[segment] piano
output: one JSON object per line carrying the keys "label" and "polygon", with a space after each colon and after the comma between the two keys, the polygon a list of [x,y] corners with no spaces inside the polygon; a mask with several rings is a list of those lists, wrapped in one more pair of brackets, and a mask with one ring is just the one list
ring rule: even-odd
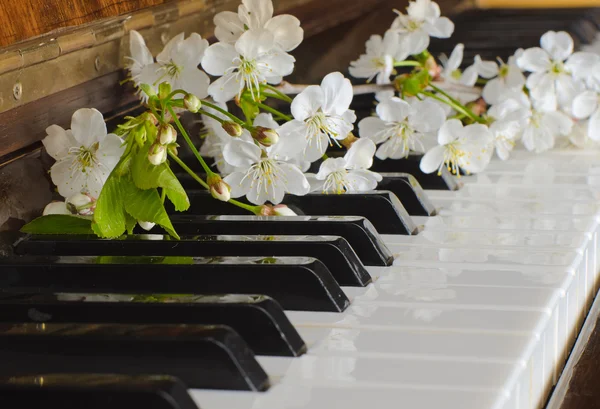
{"label": "piano", "polygon": [[[214,13],[237,7],[237,1],[132,1],[106,7],[105,0],[69,20],[82,26],[58,29],[62,22],[35,21],[28,29],[0,32],[0,180],[1,191],[0,310],[0,407],[11,409],[47,407],[78,408],[251,409],[408,408],[431,409],[567,409],[571,377],[586,345],[600,342],[597,332],[590,336],[600,311],[600,301],[595,301],[600,281],[600,150],[561,147],[539,155],[517,149],[508,162],[494,158],[485,172],[473,176],[425,175],[418,168],[418,157],[374,163],[384,177],[378,191],[337,196],[317,194],[284,199],[299,216],[276,217],[252,216],[215,204],[204,191],[190,191],[191,211],[171,217],[183,240],[175,242],[156,229],[109,241],[86,235],[68,236],[19,234],[22,225],[38,215],[54,194],[46,172],[51,162],[39,143],[50,123],[67,125],[73,110],[93,105],[104,113],[109,128],[140,106],[129,85],[120,85],[130,29],[141,31],[154,51],[179,31],[195,31],[210,38]],[[534,46],[546,30],[568,30],[579,48],[593,47],[600,31],[600,8],[474,8],[450,1],[440,3],[457,27],[452,39],[431,41],[432,53],[449,53],[454,42],[465,43],[465,64],[477,53],[486,59],[507,58],[518,47]],[[295,54],[310,67],[297,66],[294,82],[309,82],[334,69],[344,69],[370,34],[401,4],[385,0],[345,1],[281,0],[275,9],[301,18],[307,39]],[[367,116],[373,106],[357,97],[354,109]],[[180,175],[183,185],[192,187],[190,180]]]}

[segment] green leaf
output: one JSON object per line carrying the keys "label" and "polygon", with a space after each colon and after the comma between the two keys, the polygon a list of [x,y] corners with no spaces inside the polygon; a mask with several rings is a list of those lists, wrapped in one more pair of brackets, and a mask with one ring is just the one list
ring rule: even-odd
{"label": "green leaf", "polygon": [[156,189],[143,190],[138,188],[131,180],[127,180],[127,183],[123,183],[122,187],[124,191],[123,202],[125,211],[137,220],[153,222],[159,225],[175,238],[179,239],[178,235],[174,229],[160,197]]}
{"label": "green leaf", "polygon": [[185,190],[176,177],[166,162],[156,166],[150,163],[147,158],[150,147],[148,143],[134,156],[131,168],[133,180],[136,186],[140,189],[147,190],[147,189],[164,188],[167,196],[174,206],[177,211],[184,211],[190,208],[190,202]]}
{"label": "green leaf", "polygon": [[92,222],[90,218],[72,215],[62,215],[56,214],[39,217],[35,219],[21,228],[21,232],[35,234],[93,234],[94,232],[91,226]]}
{"label": "green leaf", "polygon": [[94,222],[92,227],[98,236],[106,238],[115,238],[120,236],[126,231],[126,218],[124,210],[124,201],[123,203],[125,189],[123,187],[128,179],[128,176],[118,176],[115,171],[120,167],[117,165],[106,182],[96,203],[96,208],[94,214]]}

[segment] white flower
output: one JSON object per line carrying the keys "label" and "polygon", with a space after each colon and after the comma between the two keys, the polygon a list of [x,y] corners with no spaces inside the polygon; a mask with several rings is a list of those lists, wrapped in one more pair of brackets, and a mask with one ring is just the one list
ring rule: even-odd
{"label": "white flower", "polygon": [[110,173],[119,161],[124,149],[123,142],[116,134],[107,134],[106,124],[101,113],[95,109],[81,108],[72,115],[71,130],[65,130],[57,125],[52,125],[46,129],[47,135],[42,141],[48,153],[57,161],[50,170],[52,180],[62,197],[69,197],[74,194],[84,191],[97,198]]}
{"label": "white flower", "polygon": [[352,84],[340,72],[333,72],[324,77],[320,86],[314,85],[309,86],[295,97],[291,105],[291,110],[294,120],[285,123],[279,130],[280,142],[275,148],[279,155],[293,157],[302,151],[304,160],[312,162],[321,157],[325,152],[332,140],[344,140],[353,128],[353,124],[356,119],[355,112],[349,109],[353,96]]}
{"label": "white flower", "polygon": [[430,37],[449,38],[452,34],[454,30],[454,25],[447,17],[440,17],[440,9],[437,3],[430,0],[416,0],[409,3],[406,15],[397,11],[398,16],[393,23],[391,29],[396,31],[405,36],[409,49],[409,54],[413,55],[424,51],[429,45]]}
{"label": "white flower", "polygon": [[48,204],[45,207],[43,211],[43,216],[50,215],[58,214],[65,215],[72,215],[72,214],[67,207],[66,202],[62,201],[53,201]]}
{"label": "white flower", "polygon": [[464,51],[464,44],[458,43],[448,59],[444,54],[440,58],[443,68],[439,76],[444,79],[443,83],[438,86],[450,94],[464,104],[470,102],[479,98],[479,93],[475,88],[470,92],[456,91],[451,84],[458,84],[467,87],[474,87],[478,77],[477,67],[473,65],[469,67],[463,72],[459,69],[462,63]]}
{"label": "white flower", "polygon": [[584,149],[598,149],[600,145],[598,140],[594,140],[589,137],[589,121],[575,121],[572,129],[568,136],[568,142],[573,145],[579,148]]}
{"label": "white flower", "polygon": [[347,192],[357,192],[373,190],[382,179],[380,174],[367,170],[371,167],[376,147],[372,140],[361,138],[352,144],[346,155],[342,158],[328,158],[321,165],[319,171],[316,175],[308,175],[311,186],[311,191],[321,191],[325,193],[329,192],[339,194]]}
{"label": "white flower", "polygon": [[563,31],[559,32],[549,31],[542,36],[540,42],[542,48],[536,47],[525,50],[517,59],[517,63],[520,68],[531,72],[526,82],[527,88],[529,88],[533,103],[538,110],[549,111],[555,111],[558,106],[563,107],[570,106],[577,91],[576,85],[569,68],[569,62],[564,62],[573,52],[573,40],[569,34]]}
{"label": "white flower", "polygon": [[551,149],[554,145],[557,137],[561,136],[565,136],[569,134],[573,126],[573,122],[570,117],[559,111],[539,111],[531,107],[527,113],[522,134],[522,141],[526,149],[538,153]]}
{"label": "white flower", "polygon": [[464,126],[458,119],[451,119],[445,122],[438,133],[438,145],[427,152],[423,157],[420,164],[421,170],[425,173],[440,172],[443,166],[447,166],[449,170],[458,175],[460,168],[468,173],[475,173],[480,172],[486,167],[490,160],[493,150],[491,146],[492,136],[488,128],[481,124],[475,124]]}
{"label": "white flower", "polygon": [[356,78],[368,78],[368,82],[372,81],[376,77],[376,84],[389,84],[391,75],[394,69],[394,61],[404,61],[409,55],[405,41],[401,40],[400,35],[396,32],[389,30],[385,34],[383,38],[379,35],[372,35],[366,43],[366,54],[362,54],[358,60],[351,62],[349,69],[349,74]]}
{"label": "white flower", "polygon": [[220,42],[212,45],[208,48],[202,61],[202,66],[209,74],[221,77],[210,85],[208,92],[217,102],[227,102],[236,96],[240,96],[245,88],[249,89],[252,96],[256,100],[260,92],[260,84],[266,83],[277,84],[281,82],[283,76],[291,74],[293,70],[295,59],[275,44],[275,36],[268,30],[251,30],[243,33],[234,45]]}
{"label": "white flower", "polygon": [[377,144],[383,143],[378,149],[376,155],[380,159],[400,159],[408,156],[410,151],[425,152],[423,141],[427,133],[438,131],[446,119],[444,111],[439,105],[429,99],[422,101],[416,100],[410,104],[404,100],[394,97],[378,104],[376,110],[378,117],[368,117],[361,120],[358,126],[361,137],[370,139]]}
{"label": "white flower", "polygon": [[[204,135],[203,143],[200,148],[200,155],[208,157],[212,157],[219,173],[226,175],[235,171],[235,168],[226,162],[223,157],[223,150],[225,145],[231,141],[233,137],[226,132],[219,121],[206,115],[202,114],[201,116],[204,127],[203,131]],[[204,105],[204,110],[224,120],[231,120],[225,114]],[[251,141],[250,135],[242,133],[241,139]],[[226,104],[222,103],[216,103],[220,108],[227,110]]]}
{"label": "white flower", "polygon": [[130,45],[131,58],[133,63],[129,68],[136,86],[147,84],[153,87],[156,92],[158,84],[165,81],[170,83],[172,89],[183,89],[201,99],[206,97],[210,81],[207,75],[202,71],[198,67],[208,46],[208,41],[204,39],[197,33],[192,33],[186,40],[182,32],[170,40],[156,58],[156,63],[151,62],[151,54],[146,45],[142,36],[131,30]]}
{"label": "white flower", "polygon": [[600,55],[587,52],[576,52],[570,56],[567,62],[569,68],[575,78],[584,82],[588,88],[600,92]]}
{"label": "white flower", "polygon": [[588,137],[595,141],[600,141],[600,92],[588,90],[574,98],[572,111],[574,116],[579,119],[584,119],[589,118],[587,132]]}
{"label": "white flower", "polygon": [[154,229],[155,224],[156,223],[144,221],[139,221],[138,219],[138,223],[140,227],[146,231],[148,231],[152,230],[153,227]]}
{"label": "white flower", "polygon": [[498,157],[502,160],[507,160],[515,145],[527,120],[529,110],[525,107],[516,99],[507,99],[501,103],[491,106],[487,113],[488,122],[491,122],[489,129],[492,135]]}
{"label": "white flower", "polygon": [[273,34],[275,44],[285,51],[290,51],[296,48],[303,40],[303,30],[300,26],[300,21],[294,16],[285,14],[273,17],[273,5],[271,0],[242,0],[242,4],[238,8],[238,13],[227,11],[221,12],[215,15],[214,19],[215,29],[215,36],[219,41],[227,43],[234,44],[246,30],[266,29]]}
{"label": "white flower", "polygon": [[223,153],[225,161],[239,169],[223,179],[231,188],[231,197],[235,198],[245,196],[253,204],[264,204],[267,200],[274,204],[279,204],[283,199],[285,192],[297,195],[304,195],[309,192],[310,186],[303,173],[296,166],[280,160],[271,151],[265,152],[254,143],[236,139],[234,139],[225,146]]}
{"label": "white flower", "polygon": [[497,76],[487,82],[483,89],[482,96],[487,103],[493,105],[502,102],[504,95],[509,91],[518,90],[522,89],[526,81],[525,77],[517,65],[516,61],[517,57],[521,53],[517,52],[514,56],[509,56],[508,63],[504,63],[502,60],[499,60],[500,64],[497,68]]}

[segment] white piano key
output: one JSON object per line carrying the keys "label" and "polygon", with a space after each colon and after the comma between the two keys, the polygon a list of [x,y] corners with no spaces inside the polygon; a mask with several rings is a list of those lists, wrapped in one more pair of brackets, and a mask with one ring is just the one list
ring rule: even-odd
{"label": "white piano key", "polygon": [[[465,198],[484,198],[500,200],[508,200],[514,198],[520,199],[541,200],[574,201],[592,201],[600,199],[600,190],[591,186],[576,186],[565,185],[561,187],[549,185],[538,186],[514,185],[474,184],[467,184],[455,191],[448,191],[449,196]],[[425,194],[429,195],[430,190],[425,190]]]}
{"label": "white piano key", "polygon": [[494,172],[485,172],[480,174],[461,177],[461,182],[465,185],[475,184],[511,185],[517,186],[522,185],[551,186],[561,187],[578,185],[579,186],[600,187],[600,175],[573,175],[534,173],[535,174],[528,173],[522,174],[506,173],[498,171]]}

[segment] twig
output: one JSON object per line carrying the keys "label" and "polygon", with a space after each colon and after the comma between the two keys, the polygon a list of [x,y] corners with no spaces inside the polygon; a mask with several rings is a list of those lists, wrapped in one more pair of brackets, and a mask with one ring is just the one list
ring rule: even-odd
{"label": "twig", "polygon": [[[377,84],[362,84],[353,86],[353,95],[359,95],[373,93],[389,90],[394,90],[393,84],[385,84],[381,85]],[[479,94],[481,90],[477,87],[472,87],[456,84],[435,81],[431,84],[438,86],[442,86],[446,91]],[[304,90],[309,84],[293,84],[283,81],[280,85],[276,87],[282,93],[290,95],[298,94]]]}

